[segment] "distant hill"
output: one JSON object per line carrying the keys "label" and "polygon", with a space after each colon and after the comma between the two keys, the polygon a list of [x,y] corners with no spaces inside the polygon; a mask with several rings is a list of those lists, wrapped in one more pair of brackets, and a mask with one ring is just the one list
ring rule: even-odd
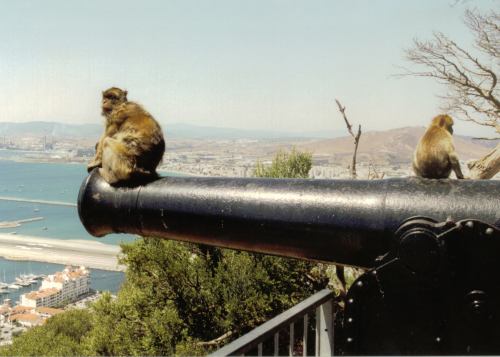
{"label": "distant hill", "polygon": [[[167,125],[163,125],[167,137],[176,138],[201,139],[265,139],[288,138],[321,138],[338,137],[344,135],[344,131],[338,131],[304,132],[304,133],[280,131],[250,130],[231,128],[222,128],[179,123],[174,123]],[[0,122],[0,136],[24,136],[41,137],[45,136],[81,139],[95,139],[99,137],[102,132],[103,128],[101,124],[67,124],[56,122],[33,121],[33,122],[18,123],[12,122]]]}
{"label": "distant hill", "polygon": [[55,122],[34,121],[32,122],[17,123],[13,122],[0,122],[0,136],[11,136],[18,137],[22,136],[41,137],[46,136],[58,138],[60,137],[67,138],[76,138],[80,139],[91,138],[98,138],[102,130],[102,125],[94,124],[84,124],[78,125]]}
{"label": "distant hill", "polygon": [[[213,140],[249,139],[264,140],[259,145],[242,143],[237,145],[233,143],[233,148],[242,154],[272,155],[279,149],[286,149],[294,146],[299,149],[313,152],[314,156],[348,163],[351,159],[353,148],[353,138],[347,135],[345,130],[338,131],[310,132],[299,133],[258,130],[246,130],[230,128],[221,128],[178,123],[164,125],[168,144],[168,139],[180,139],[193,140],[187,147],[210,151],[227,150],[227,144],[209,144],[206,140]],[[418,141],[425,131],[425,127],[405,127],[383,131],[370,131],[362,133],[358,151],[359,161],[379,163],[406,163],[410,161]],[[46,136],[55,138],[84,139],[95,141],[101,135],[103,128],[101,124],[84,124],[80,125],[38,121],[23,123],[0,122],[0,138],[4,136],[20,137],[24,136],[41,137]],[[470,137],[454,135],[454,141],[459,156],[463,161],[484,156],[497,143],[490,141],[480,141],[474,140]]]}
{"label": "distant hill", "polygon": [[[425,127],[405,127],[403,128],[394,129],[383,131],[373,131],[362,133],[358,149],[358,158],[365,160],[372,160],[378,162],[408,162],[412,156],[418,141],[425,131]],[[296,146],[300,149],[312,151],[316,155],[334,155],[340,158],[348,158],[352,157],[353,147],[353,140],[351,136],[331,139],[310,141]],[[467,160],[484,156],[489,150],[491,146],[491,142],[481,142],[468,137],[458,135],[454,135],[454,144],[460,159]]]}

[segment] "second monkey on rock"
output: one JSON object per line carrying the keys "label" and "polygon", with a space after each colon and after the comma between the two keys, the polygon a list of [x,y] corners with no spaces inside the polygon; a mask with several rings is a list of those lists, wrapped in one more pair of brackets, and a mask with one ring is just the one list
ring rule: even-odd
{"label": "second monkey on rock", "polygon": [[99,173],[108,183],[113,184],[121,183],[132,180],[140,180],[156,176],[156,169],[162,159],[165,149],[165,144],[161,127],[153,117],[138,104],[127,100],[127,91],[114,87],[103,92],[102,101],[102,114],[106,118],[105,131],[96,146],[96,154],[93,160],[87,166],[88,172],[99,166]]}

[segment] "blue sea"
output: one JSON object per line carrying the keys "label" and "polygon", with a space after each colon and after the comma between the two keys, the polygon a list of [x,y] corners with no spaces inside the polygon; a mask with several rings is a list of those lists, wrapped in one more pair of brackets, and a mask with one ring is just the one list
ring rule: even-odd
{"label": "blue sea", "polygon": [[[0,196],[37,200],[58,201],[76,204],[79,189],[87,174],[85,165],[81,164],[51,163],[29,163],[4,160],[0,158]],[[36,217],[43,217],[42,220],[26,223],[17,228],[0,228],[0,233],[16,232],[17,234],[62,239],[78,239],[93,240],[108,244],[118,244],[122,241],[127,242],[133,241],[135,237],[131,235],[109,235],[103,238],[96,238],[87,233],[79,220],[76,207],[50,205],[46,204],[0,200],[0,221],[9,221],[25,219]]]}
{"label": "blue sea", "polygon": [[[9,151],[1,150],[0,155],[0,196],[4,196],[34,200],[59,201],[76,204],[79,188],[87,174],[85,165],[81,164],[16,162],[8,160]],[[0,233],[10,233],[15,232],[20,235],[27,235],[47,238],[93,240],[108,244],[118,244],[122,241],[129,242],[137,238],[131,235],[110,235],[104,238],[94,238],[86,232],[79,220],[76,207],[47,205],[47,204],[8,201],[0,200],[0,221],[9,221],[25,219],[36,217],[44,217],[39,221],[24,223],[18,228],[0,228]],[[64,268],[62,265],[57,264],[22,261],[13,261],[0,258],[0,281],[13,282],[16,276],[24,273],[43,274],[51,274]],[[116,294],[124,278],[124,274],[119,272],[90,269],[92,286],[95,290],[107,290]],[[33,285],[10,293],[1,295],[0,299],[10,298],[16,301],[22,293],[32,290],[36,290],[37,286]]]}

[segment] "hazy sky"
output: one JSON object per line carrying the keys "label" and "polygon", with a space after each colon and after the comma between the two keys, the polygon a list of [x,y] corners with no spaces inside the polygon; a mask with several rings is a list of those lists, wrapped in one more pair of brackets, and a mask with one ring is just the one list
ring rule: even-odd
{"label": "hazy sky", "polygon": [[[130,99],[142,103],[165,127],[168,134],[168,123],[180,122],[214,126],[256,129],[302,131],[344,129],[344,124],[333,100],[338,97],[345,106],[352,122],[361,123],[366,130],[420,125],[425,126],[439,111],[441,87],[429,79],[391,76],[401,71],[398,66],[409,65],[403,61],[403,48],[410,46],[413,38],[429,39],[433,30],[441,31],[465,46],[471,46],[471,37],[462,21],[465,8],[485,10],[500,6],[496,0],[466,1],[447,0],[383,1],[292,1],[226,0],[216,1],[67,1],[0,1],[0,121],[21,121],[42,120],[72,123],[98,123],[102,121],[99,105],[101,91],[111,86],[127,88]],[[455,126],[456,133],[483,133],[476,127],[459,121]]]}

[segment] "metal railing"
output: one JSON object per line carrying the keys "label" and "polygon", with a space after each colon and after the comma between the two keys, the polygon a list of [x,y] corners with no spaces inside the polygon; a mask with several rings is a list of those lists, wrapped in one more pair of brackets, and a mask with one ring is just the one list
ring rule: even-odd
{"label": "metal railing", "polygon": [[[314,321],[315,319],[315,343],[313,355],[318,356],[332,356],[334,351],[333,334],[333,323],[334,315],[333,306],[334,294],[329,289],[324,289],[270,320],[213,353],[209,356],[224,356],[243,355],[249,352],[256,351],[257,356],[263,356],[264,344],[273,340],[271,353],[275,356],[280,355],[280,341],[284,341],[280,336],[280,332],[288,334],[288,355],[293,356],[301,348],[303,357],[309,355],[309,349],[310,314],[315,311]],[[295,325],[303,318],[302,341],[299,340],[298,350],[296,343],[298,336],[295,336]]]}

